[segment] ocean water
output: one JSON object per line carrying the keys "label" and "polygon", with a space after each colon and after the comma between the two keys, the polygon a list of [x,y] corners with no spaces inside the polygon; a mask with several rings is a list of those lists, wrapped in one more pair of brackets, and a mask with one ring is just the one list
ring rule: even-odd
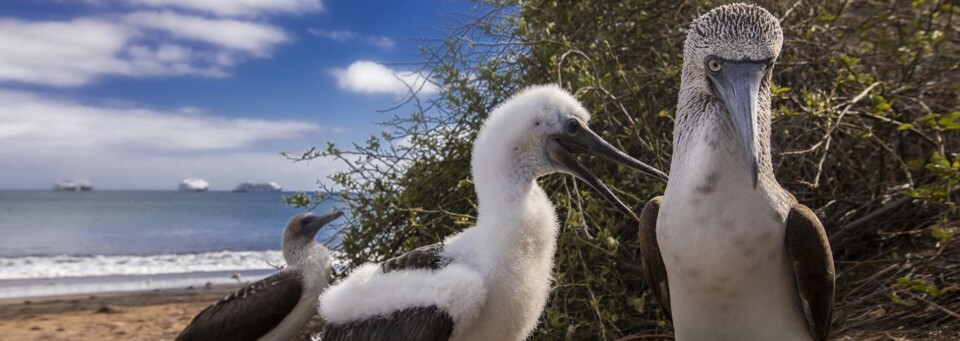
{"label": "ocean water", "polygon": [[[0,191],[0,298],[92,293],[107,291],[162,289],[234,282],[231,276],[238,274],[242,281],[253,281],[273,273],[276,267],[284,264],[280,248],[280,238],[286,222],[300,211],[285,205],[281,193],[267,193],[127,191],[58,192],[47,191]],[[318,236],[318,242],[329,242],[333,229],[324,229]],[[314,210],[319,214],[330,212],[331,206],[321,206]]]}

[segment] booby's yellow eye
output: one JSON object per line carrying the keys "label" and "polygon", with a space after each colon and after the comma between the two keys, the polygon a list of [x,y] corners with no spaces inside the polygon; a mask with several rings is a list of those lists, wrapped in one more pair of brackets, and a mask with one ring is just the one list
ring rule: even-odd
{"label": "booby's yellow eye", "polygon": [[715,59],[712,59],[707,62],[708,69],[712,72],[719,72],[721,69],[721,65],[719,61]]}

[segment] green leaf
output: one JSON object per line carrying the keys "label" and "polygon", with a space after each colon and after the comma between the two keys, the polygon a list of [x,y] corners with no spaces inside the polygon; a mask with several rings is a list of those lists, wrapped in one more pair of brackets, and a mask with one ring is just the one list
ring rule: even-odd
{"label": "green leaf", "polygon": [[924,116],[920,118],[917,122],[917,123],[922,124],[935,125],[934,121],[940,117],[940,115],[938,114],[932,113]]}
{"label": "green leaf", "polygon": [[919,160],[911,160],[906,162],[906,163],[908,167],[909,168],[913,170],[918,170],[923,168],[924,162],[925,161]]}
{"label": "green leaf", "polygon": [[960,112],[952,112],[949,114],[945,115],[938,121],[938,125],[942,127],[950,126],[956,124],[960,121]]}
{"label": "green leaf", "polygon": [[897,129],[900,131],[905,131],[910,129],[913,128],[913,125],[908,123],[903,123],[899,125]]}
{"label": "green leaf", "polygon": [[931,228],[931,234],[933,237],[938,239],[942,241],[945,241],[951,237],[954,234],[938,226],[934,226],[936,227]]}
{"label": "green leaf", "polygon": [[910,300],[905,300],[899,297],[896,293],[892,292],[889,292],[884,295],[887,297],[893,302],[902,305],[911,307],[916,305],[917,303],[916,301]]}
{"label": "green leaf", "polygon": [[941,291],[933,285],[927,282],[923,281],[915,281],[910,287],[910,291],[927,294],[933,296],[939,296],[941,293]]}
{"label": "green leaf", "polygon": [[897,285],[901,287],[907,287],[910,285],[911,279],[908,277],[898,277],[896,281]]}
{"label": "green leaf", "polygon": [[879,95],[876,95],[872,97],[872,99],[875,105],[874,110],[876,112],[878,112],[887,111],[891,109],[891,105],[890,104],[884,97]]}

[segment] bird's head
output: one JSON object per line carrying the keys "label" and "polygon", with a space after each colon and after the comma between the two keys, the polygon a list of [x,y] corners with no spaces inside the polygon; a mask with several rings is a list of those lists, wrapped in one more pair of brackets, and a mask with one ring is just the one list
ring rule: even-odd
{"label": "bird's head", "polygon": [[319,216],[309,212],[302,213],[295,216],[287,223],[282,240],[282,247],[287,264],[293,263],[294,254],[308,245],[316,243],[315,238],[320,229],[332,221],[344,215],[340,210],[335,212]]}
{"label": "bird's head", "polygon": [[[666,174],[633,158],[609,144],[587,127],[590,115],[572,95],[554,84],[527,88],[506,101],[485,120],[474,145],[472,165],[475,179],[491,174],[502,176],[519,176],[523,181],[558,172],[570,174],[584,181],[600,193],[609,201],[630,215],[635,217],[631,211],[593,174],[577,161],[575,154],[591,154],[627,166],[650,176],[666,181]],[[505,181],[508,179],[490,179],[490,181]]]}
{"label": "bird's head", "polygon": [[783,41],[782,31],[778,20],[766,10],[758,6],[742,4],[731,4],[718,7],[696,19],[689,29],[684,49],[684,77],[688,87],[695,89],[704,97],[720,103],[736,132],[743,160],[755,187],[757,182],[758,145],[757,126],[759,101],[764,100],[760,93],[767,93],[770,73],[780,52]]}

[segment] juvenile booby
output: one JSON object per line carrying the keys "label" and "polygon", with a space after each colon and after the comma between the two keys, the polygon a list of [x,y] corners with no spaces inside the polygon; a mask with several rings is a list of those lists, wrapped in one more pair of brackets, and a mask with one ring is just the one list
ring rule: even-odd
{"label": "juvenile booby", "polygon": [[485,120],[474,145],[471,164],[478,200],[477,224],[437,244],[420,248],[380,264],[368,264],[358,267],[344,280],[330,287],[321,297],[319,311],[326,324],[322,336],[323,341],[358,340],[523,340],[534,328],[547,299],[559,225],[554,206],[536,181],[539,177],[558,172],[568,173],[584,181],[631,217],[637,218],[608,188],[576,160],[573,153],[587,153],[619,163],[666,181],[665,174],[626,155],[603,140],[586,126],[591,115],[568,93],[555,85],[530,87],[505,102]]}
{"label": "juvenile booby", "polygon": [[299,214],[290,220],[286,226],[282,241],[283,254],[287,266],[276,274],[246,286],[220,300],[199,313],[176,339],[180,340],[289,340],[300,332],[315,313],[315,309],[320,292],[328,286],[333,273],[329,251],[315,240],[316,233],[325,225],[341,216],[343,212],[336,212],[318,217],[310,213]]}
{"label": "juvenile booby", "polygon": [[772,169],[770,145],[770,74],[783,40],[778,20],[761,7],[741,4],[720,6],[699,18],[691,25],[686,39],[670,178],[664,196],[651,199],[642,211],[639,241],[648,285],[672,319],[677,340],[827,340],[834,297],[834,270],[831,251],[824,229],[814,213],[782,188],[776,180]]}

